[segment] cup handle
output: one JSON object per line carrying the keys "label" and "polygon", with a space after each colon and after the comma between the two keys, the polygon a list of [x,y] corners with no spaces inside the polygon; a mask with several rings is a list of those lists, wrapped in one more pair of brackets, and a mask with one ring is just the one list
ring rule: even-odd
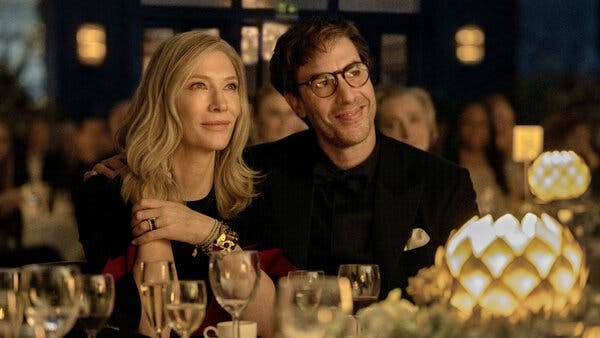
{"label": "cup handle", "polygon": [[[208,326],[204,329],[203,333],[204,337],[208,338],[213,337],[218,337],[218,332],[216,327],[214,326]],[[208,334],[212,332],[212,334]]]}

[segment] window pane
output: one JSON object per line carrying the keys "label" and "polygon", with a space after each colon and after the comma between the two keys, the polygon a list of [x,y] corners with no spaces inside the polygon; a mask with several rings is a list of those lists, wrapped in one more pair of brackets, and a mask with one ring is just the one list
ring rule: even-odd
{"label": "window pane", "polygon": [[420,0],[379,0],[375,1],[353,0],[339,0],[339,10],[343,11],[364,12],[394,13],[418,13],[420,10]]}
{"label": "window pane", "polygon": [[381,66],[380,83],[383,85],[406,85],[407,81],[407,46],[406,35],[400,34],[382,34],[381,59]]}
{"label": "window pane", "polygon": [[328,0],[289,0],[285,1],[281,0],[242,0],[242,7],[245,9],[274,9],[278,3],[295,3],[298,9],[303,10],[326,10],[328,6]]}
{"label": "window pane", "polygon": [[252,26],[243,26],[241,32],[242,38],[241,43],[242,59],[245,65],[255,65],[258,61],[258,36],[259,34],[258,27]]}
{"label": "window pane", "polygon": [[259,9],[259,8],[263,9],[265,8],[270,9],[274,8],[275,3],[279,2],[279,0],[242,0],[242,7],[246,9]]}
{"label": "window pane", "polygon": [[262,56],[265,61],[269,61],[272,57],[276,41],[282,34],[286,32],[289,27],[288,25],[278,23],[274,22],[266,22],[263,24],[262,35]]}
{"label": "window pane", "polygon": [[203,32],[202,33],[216,37],[220,37],[220,30],[217,28],[196,28],[191,31]]}
{"label": "window pane", "polygon": [[166,6],[168,7],[173,6],[198,7],[222,7],[226,8],[231,7],[231,0],[141,0],[141,6]]}
{"label": "window pane", "polygon": [[143,70],[145,70],[149,62],[151,57],[154,52],[162,42],[174,35],[174,30],[170,28],[148,28],[144,29],[143,48]]}
{"label": "window pane", "polygon": [[[22,1],[0,1],[0,76],[13,76],[26,91],[34,101],[42,100],[46,95],[46,80],[47,72],[45,61],[45,29],[43,21],[38,17],[38,0],[24,0]],[[0,95],[0,102],[8,100]]]}

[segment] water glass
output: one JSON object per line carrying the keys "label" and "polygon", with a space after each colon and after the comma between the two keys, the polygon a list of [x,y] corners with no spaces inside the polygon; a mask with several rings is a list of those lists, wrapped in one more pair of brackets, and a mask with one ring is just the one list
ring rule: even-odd
{"label": "water glass", "polygon": [[0,317],[0,337],[5,337],[10,338],[19,336],[19,330],[23,320],[24,302],[22,291],[22,278],[20,270],[17,268],[0,268],[0,313],[3,313]]}
{"label": "water glass", "polygon": [[113,275],[108,274],[84,274],[82,277],[82,287],[83,287],[81,304],[78,321],[78,325],[86,334],[88,338],[92,338],[96,337],[97,332],[100,331],[112,313],[114,304],[115,294],[115,288]]}

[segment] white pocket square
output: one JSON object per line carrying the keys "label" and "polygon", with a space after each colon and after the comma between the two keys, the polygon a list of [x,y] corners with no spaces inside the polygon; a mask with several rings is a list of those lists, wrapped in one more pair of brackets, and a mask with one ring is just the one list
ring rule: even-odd
{"label": "white pocket square", "polygon": [[425,245],[430,241],[430,237],[423,229],[419,228],[414,228],[412,231],[411,236],[407,242],[404,248],[404,251],[407,251],[415,249],[421,247]]}

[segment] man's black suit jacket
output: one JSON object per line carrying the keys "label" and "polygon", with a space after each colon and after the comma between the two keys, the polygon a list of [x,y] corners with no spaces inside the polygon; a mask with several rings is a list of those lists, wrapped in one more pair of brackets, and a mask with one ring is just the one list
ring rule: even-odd
{"label": "man's black suit jacket", "polygon": [[[437,247],[445,244],[451,230],[459,227],[478,213],[474,191],[467,171],[450,162],[379,134],[376,138],[381,150],[375,182],[373,242],[375,262],[380,265],[382,276],[382,298],[391,289],[399,287],[405,290],[408,278],[416,274],[420,268],[432,265]],[[249,166],[265,175],[258,185],[259,195],[238,221],[241,241],[260,249],[281,248],[288,259],[299,268],[306,267],[308,256],[313,196],[313,170],[319,151],[314,131],[308,130],[293,135],[277,142],[254,146],[247,149],[245,157]],[[432,239],[425,246],[404,252],[405,246],[414,228],[424,229]]]}

